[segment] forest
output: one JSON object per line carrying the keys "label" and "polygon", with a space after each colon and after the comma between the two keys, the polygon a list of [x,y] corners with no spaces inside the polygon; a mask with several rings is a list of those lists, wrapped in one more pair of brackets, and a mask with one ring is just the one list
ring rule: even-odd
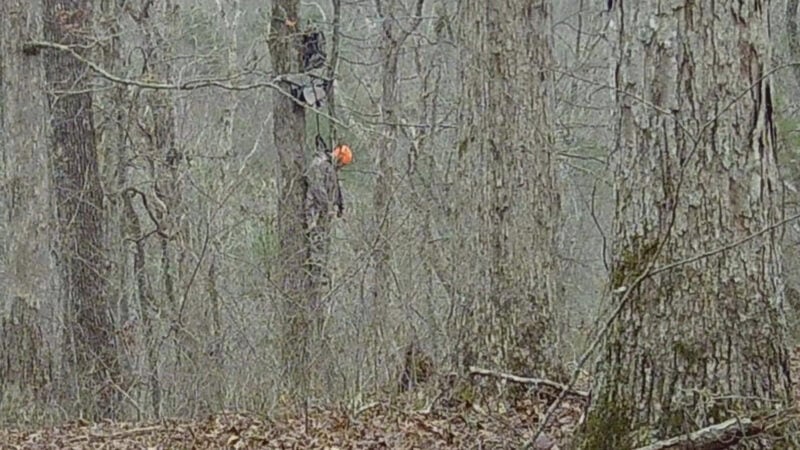
{"label": "forest", "polygon": [[555,450],[800,449],[800,200],[800,44],[797,0],[0,0],[0,449],[518,449]]}

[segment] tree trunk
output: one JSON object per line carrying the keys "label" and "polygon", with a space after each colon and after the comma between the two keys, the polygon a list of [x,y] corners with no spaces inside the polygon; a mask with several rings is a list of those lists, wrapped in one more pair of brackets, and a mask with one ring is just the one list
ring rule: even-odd
{"label": "tree trunk", "polygon": [[[59,245],[57,254],[62,283],[66,330],[66,371],[69,394],[81,411],[92,417],[108,417],[114,415],[117,396],[115,385],[118,381],[119,370],[117,350],[106,287],[106,264],[104,252],[103,194],[99,176],[88,67],[67,52],[47,50],[45,54],[45,67],[53,132],[51,156],[58,224]],[[45,0],[45,38],[50,41],[72,46],[76,54],[85,55],[90,43],[87,37],[91,31],[91,0]]]}
{"label": "tree trunk", "polygon": [[[107,293],[118,328],[118,349],[120,353],[121,386],[126,398],[136,398],[139,373],[145,371],[140,365],[142,349],[139,345],[137,322],[139,315],[138,301],[135,294],[136,288],[135,264],[129,250],[132,246],[131,240],[140,238],[139,233],[130,233],[135,216],[130,216],[127,205],[131,201],[130,196],[124,194],[129,186],[132,171],[130,141],[131,117],[136,114],[134,88],[115,82],[94,93],[93,98],[96,144],[101,176],[105,187],[107,223],[107,257],[112,269],[108,277]],[[92,57],[111,73],[122,74],[129,68],[130,61],[123,57],[134,45],[130,39],[123,38],[123,22],[127,15],[124,5],[114,0],[102,0],[95,3],[94,18],[93,22],[98,34],[106,36]],[[141,412],[137,402],[130,402],[141,418]],[[144,241],[137,241],[137,245],[144,247]]]}
{"label": "tree trunk", "polygon": [[[581,444],[588,449],[627,449],[649,440],[664,438],[791,401],[786,345],[781,266],[780,229],[767,229],[781,220],[780,180],[776,164],[776,144],[770,81],[769,1],[717,1],[712,8],[701,2],[689,2],[679,9],[654,0],[617,4],[618,56],[616,71],[618,133],[614,160],[616,201],[611,288],[615,292],[611,305],[621,312],[606,338],[598,367],[594,397]],[[638,286],[633,282],[649,268],[671,265],[675,266],[647,277]]]}
{"label": "tree trunk", "polygon": [[[419,26],[424,0],[417,0],[415,9],[410,20],[401,20],[412,10],[405,7],[403,0],[376,0],[376,8],[381,21],[381,36],[382,42],[380,47],[381,77],[380,118],[382,125],[379,139],[375,147],[375,164],[376,174],[373,192],[372,249],[372,262],[374,273],[369,289],[368,308],[365,312],[368,322],[369,346],[374,355],[374,365],[376,372],[384,370],[386,363],[380,356],[380,349],[386,347],[377,341],[386,334],[388,311],[391,299],[392,270],[391,266],[392,252],[390,237],[394,225],[392,210],[394,193],[397,189],[394,173],[395,160],[398,150],[397,121],[397,110],[400,106],[398,92],[399,74],[398,69],[400,54],[405,42],[411,33]],[[379,379],[378,373],[373,373],[373,379]]]}
{"label": "tree trunk", "polygon": [[[798,57],[800,57],[800,36],[798,36],[798,24],[797,26],[798,5],[800,1],[796,0],[786,0],[785,16],[784,17],[789,49],[789,55],[793,62],[796,62]],[[800,65],[796,64],[792,64],[791,67],[796,83],[800,86]]]}
{"label": "tree trunk", "polygon": [[521,375],[558,377],[561,371],[555,363],[555,325],[552,311],[558,290],[555,284],[557,273],[555,250],[560,201],[556,184],[551,118],[553,89],[550,34],[550,2],[535,3],[520,0],[504,2],[474,2],[462,8],[463,39],[467,48],[465,81],[466,121],[461,145],[462,157],[468,159],[473,168],[471,181],[484,187],[476,199],[483,235],[479,238],[485,259],[474,259],[485,280],[481,295],[472,306],[471,321],[473,333],[465,351],[467,364],[483,365]]}
{"label": "tree trunk", "polygon": [[[396,121],[398,70],[399,52],[403,42],[397,40],[395,20],[396,0],[392,0],[383,5],[381,1],[377,1],[382,24],[382,41],[380,55],[382,68],[381,81],[380,117],[383,124],[378,142],[374,148],[376,173],[373,192],[372,249],[373,278],[369,287],[369,296],[367,316],[370,340],[376,340],[385,333],[380,328],[386,325],[387,308],[390,303],[391,257],[391,244],[389,236],[392,225],[391,207],[394,184],[394,171],[393,162],[397,149],[397,132]],[[377,352],[381,347],[378,342],[370,342],[371,351]]]}
{"label": "tree trunk", "polygon": [[0,385],[9,382],[34,388],[43,386],[49,379],[48,366],[53,362],[46,354],[42,332],[51,333],[56,320],[57,302],[52,300],[57,282],[50,250],[53,236],[46,148],[46,103],[42,88],[44,84],[44,72],[39,58],[24,54],[21,43],[29,39],[37,39],[41,32],[41,7],[21,0],[0,1],[0,123],[0,281],[0,318],[5,319],[7,314],[11,315],[0,331],[3,359],[0,363]]}
{"label": "tree trunk", "polygon": [[[308,253],[304,202],[307,190],[305,171],[307,164],[304,149],[305,113],[303,108],[292,101],[285,86],[285,92],[275,92],[273,102],[274,118],[274,142],[277,153],[280,189],[278,204],[278,233],[282,266],[279,271],[280,286],[282,290],[281,308],[285,318],[281,346],[282,367],[286,371],[285,386],[292,397],[301,399],[308,387],[307,358],[309,348],[311,292],[309,279],[306,269]],[[299,0],[274,0],[269,45],[273,68],[276,74],[300,73],[301,62],[300,35],[296,29]]]}
{"label": "tree trunk", "polygon": [[[209,401],[216,408],[224,408],[228,378],[225,370],[226,340],[223,318],[223,296],[225,280],[226,259],[222,257],[221,241],[217,238],[212,238],[213,244],[208,247],[208,264],[206,286],[207,300],[203,306],[203,325],[197,332],[207,337],[209,378],[203,382],[209,385]],[[224,23],[228,47],[224,52],[228,74],[237,73],[239,61],[239,44],[240,22],[246,13],[238,0],[226,2],[217,1],[217,10]],[[237,153],[236,140],[238,131],[242,130],[241,124],[237,122],[240,109],[239,93],[227,92],[223,94],[224,106],[222,120],[223,125],[218,137],[218,152],[223,155],[233,155]],[[230,173],[226,168],[219,171],[220,177],[210,180],[215,192],[224,192],[229,182],[228,177]]]}
{"label": "tree trunk", "polygon": [[[188,400],[181,404],[188,414],[198,414],[198,408],[206,403],[196,389],[190,388],[202,377],[200,369],[206,367],[201,341],[195,336],[202,336],[196,326],[195,307],[191,300],[198,297],[189,293],[189,270],[186,264],[191,228],[185,219],[187,207],[184,203],[184,171],[186,167],[181,144],[176,137],[177,124],[175,95],[170,91],[148,90],[140,93],[144,102],[140,113],[146,126],[139,129],[144,133],[146,146],[145,157],[152,187],[146,195],[158,229],[157,238],[160,251],[160,283],[164,293],[164,299],[140,294],[141,300],[149,300],[142,307],[150,383],[150,394],[156,413],[163,407],[155,400],[169,396],[159,374],[158,347],[162,344],[157,337],[156,317],[162,308],[171,311],[171,334],[175,353],[172,362],[177,389],[188,388],[177,395]],[[173,66],[175,42],[170,39],[170,27],[178,21],[177,11],[169,0],[156,3],[145,3],[135,16],[142,34],[144,51],[149,56],[144,60],[143,75],[152,79],[170,82],[176,77]]]}

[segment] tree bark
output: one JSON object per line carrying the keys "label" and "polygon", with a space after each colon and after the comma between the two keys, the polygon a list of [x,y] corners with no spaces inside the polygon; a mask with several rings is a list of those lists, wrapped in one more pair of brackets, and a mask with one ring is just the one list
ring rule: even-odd
{"label": "tree bark", "polygon": [[[288,85],[284,92],[276,92],[273,99],[274,123],[274,142],[278,159],[279,198],[278,203],[278,235],[282,266],[278,272],[282,294],[280,305],[285,319],[280,352],[283,368],[287,371],[284,380],[287,390],[293,398],[301,398],[308,388],[307,357],[309,350],[311,291],[306,265],[308,258],[308,241],[306,231],[306,212],[304,206],[307,189],[305,174],[307,164],[304,149],[305,113],[303,107],[296,105],[288,94]],[[300,35],[295,28],[298,17],[299,0],[274,0],[273,5],[269,44],[273,68],[276,74],[300,73],[302,57]]]}
{"label": "tree bark", "polygon": [[23,53],[22,42],[40,37],[42,29],[42,7],[19,0],[0,1],[0,124],[0,244],[0,318],[8,318],[7,324],[0,329],[3,359],[0,365],[0,383],[13,383],[34,388],[43,386],[49,379],[48,367],[53,361],[44,347],[43,333],[51,333],[57,321],[57,302],[53,300],[57,281],[50,251],[53,239],[53,223],[48,172],[46,140],[46,101],[43,91],[44,73],[40,58]]}
{"label": "tree bark", "polygon": [[[134,216],[129,215],[127,205],[132,200],[125,193],[131,182],[131,132],[135,110],[135,90],[123,84],[100,81],[105,86],[93,94],[93,105],[95,117],[95,133],[99,168],[105,188],[108,232],[104,235],[109,245],[105,248],[111,269],[108,278],[107,293],[118,331],[118,349],[120,353],[121,388],[127,399],[136,397],[139,373],[146,370],[140,366],[140,355],[142,351],[138,334],[139,303],[135,294],[137,283],[136,264],[130,254],[131,241],[140,237],[138,232],[132,234]],[[93,22],[97,33],[107,37],[96,48],[93,58],[111,73],[120,74],[129,68],[130,61],[122,56],[133,47],[130,39],[124,39],[123,24],[127,14],[123,5],[115,0],[102,0],[95,3]],[[130,403],[138,414],[142,413],[135,401]],[[137,246],[145,247],[145,243],[138,239]]]}
{"label": "tree bark", "polygon": [[[406,8],[402,0],[376,0],[375,4],[381,23],[381,41],[380,50],[381,72],[381,94],[379,106],[381,125],[380,136],[375,146],[375,164],[376,174],[373,192],[372,243],[373,247],[371,256],[374,273],[369,288],[368,312],[366,311],[371,349],[375,352],[375,367],[380,371],[386,362],[379,359],[379,349],[384,347],[378,340],[387,330],[381,329],[387,325],[388,308],[391,303],[392,259],[392,248],[390,238],[394,224],[392,210],[394,202],[393,195],[397,188],[394,173],[395,158],[398,151],[397,109],[400,108],[398,91],[399,75],[398,69],[400,54],[408,37],[419,26],[424,0],[416,0],[413,9]],[[412,19],[405,21],[399,19],[410,15]],[[378,374],[373,374],[376,380]]]}
{"label": "tree bark", "polygon": [[798,24],[797,26],[798,5],[800,1],[796,0],[786,0],[785,19],[784,17],[788,40],[789,52],[792,64],[791,68],[794,77],[797,84],[800,85],[800,64],[797,64],[798,60],[800,57],[800,36],[798,36]]}
{"label": "tree bark", "polygon": [[472,166],[471,180],[483,188],[475,200],[484,233],[478,238],[485,258],[473,260],[483,277],[482,295],[474,301],[471,311],[472,338],[466,344],[464,365],[479,365],[526,375],[561,377],[554,353],[556,337],[552,309],[557,299],[556,226],[560,210],[560,201],[556,182],[552,129],[552,87],[550,27],[551,15],[549,2],[532,3],[525,1],[489,2],[472,2],[462,8],[462,37],[466,45],[465,68],[465,121],[460,153]]}
{"label": "tree bark", "polygon": [[[66,329],[66,381],[71,399],[81,411],[90,417],[111,417],[115,414],[117,398],[115,386],[118,382],[119,366],[114,331],[106,289],[106,262],[104,252],[103,194],[98,169],[89,69],[66,52],[46,50],[44,63],[49,90],[48,95],[53,133],[50,153],[57,210],[59,244],[57,254],[61,277]],[[44,32],[46,40],[70,46],[80,55],[85,56],[90,43],[92,4],[90,0],[45,0],[45,19]]]}
{"label": "tree bark", "polygon": [[[614,293],[612,307],[621,312],[605,339],[597,370],[593,399],[582,440],[583,449],[627,449],[644,443],[648,439],[662,439],[763,408],[789,403],[791,396],[783,302],[780,229],[768,229],[782,218],[781,183],[776,164],[776,142],[770,79],[769,1],[717,1],[714,6],[692,1],[677,9],[655,0],[616,5],[617,47],[616,79],[617,149],[614,158],[616,205],[610,286]],[[712,252],[721,246],[767,230],[731,250]],[[650,267],[675,266],[631,285]],[[681,265],[681,260],[705,253],[710,255]]]}

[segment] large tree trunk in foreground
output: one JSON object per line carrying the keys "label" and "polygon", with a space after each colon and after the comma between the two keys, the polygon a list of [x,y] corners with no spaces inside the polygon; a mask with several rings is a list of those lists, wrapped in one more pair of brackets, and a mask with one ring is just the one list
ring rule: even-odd
{"label": "large tree trunk in foreground", "polygon": [[[703,2],[687,2],[680,10],[655,0],[617,4],[618,43],[617,88],[618,137],[615,170],[617,194],[611,287],[615,291],[612,306],[622,311],[605,340],[583,442],[585,449],[626,449],[650,439],[665,438],[790,401],[790,383],[785,336],[779,228],[758,234],[781,219],[780,180],[776,165],[776,145],[769,79],[770,41],[767,16],[769,2],[717,1],[713,7]],[[636,285],[632,283],[651,265],[658,267],[675,264]],[[749,236],[754,238],[718,252],[720,248]]]}
{"label": "large tree trunk in foreground", "polygon": [[462,157],[473,162],[472,180],[483,187],[475,206],[482,218],[482,239],[483,259],[473,260],[486,279],[483,295],[475,300],[472,310],[473,337],[466,350],[467,362],[522,375],[541,375],[552,371],[555,365],[555,327],[552,310],[557,295],[555,250],[556,226],[560,203],[555,179],[551,112],[552,86],[550,28],[550,1],[534,3],[519,0],[503,2],[472,2],[462,7],[463,38],[467,47],[465,83],[466,119],[461,147]]}
{"label": "large tree trunk in foreground", "polygon": [[[89,68],[67,52],[48,50],[45,54],[45,67],[53,133],[51,155],[58,223],[59,246],[57,250],[65,312],[67,377],[64,381],[74,402],[82,412],[92,417],[108,417],[114,414],[119,367],[112,320],[106,290],[106,268],[104,251],[103,194],[99,176],[92,108]],[[92,4],[87,0],[45,0],[45,38],[49,41],[72,46],[76,53],[84,55],[89,44]]]}

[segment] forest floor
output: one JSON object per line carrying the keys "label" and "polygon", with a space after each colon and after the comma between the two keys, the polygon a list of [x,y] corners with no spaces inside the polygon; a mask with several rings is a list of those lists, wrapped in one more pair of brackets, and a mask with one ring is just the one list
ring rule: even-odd
{"label": "forest floor", "polygon": [[[199,449],[480,449],[520,448],[523,443],[529,443],[553,399],[552,393],[540,392],[510,408],[495,408],[491,411],[472,402],[442,398],[442,391],[426,400],[424,395],[411,393],[391,401],[376,401],[357,408],[315,407],[297,413],[285,412],[271,416],[243,413],[224,413],[197,420],[164,420],[144,423],[118,422],[89,423],[75,422],[32,430],[0,429],[0,449],[144,449],[148,450]],[[555,411],[541,436],[529,448],[536,450],[564,450],[570,448],[569,442],[584,412],[585,399],[569,395]],[[800,373],[800,346],[792,352],[793,379],[797,380]],[[586,379],[577,386],[585,389]]]}

